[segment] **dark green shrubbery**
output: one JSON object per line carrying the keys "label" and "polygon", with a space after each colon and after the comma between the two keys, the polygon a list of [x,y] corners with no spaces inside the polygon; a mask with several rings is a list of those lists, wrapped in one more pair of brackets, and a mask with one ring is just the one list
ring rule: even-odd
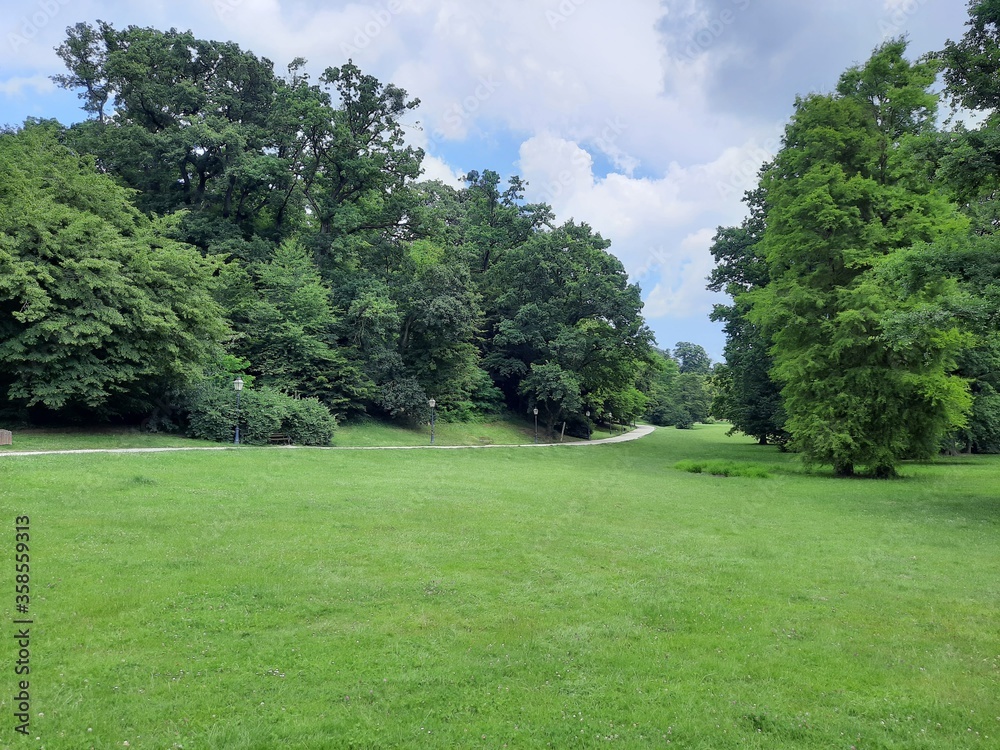
{"label": "dark green shrubbery", "polygon": [[[243,390],[240,401],[240,420],[241,442],[248,444],[268,444],[270,435],[279,434],[288,435],[294,443],[304,445],[330,445],[336,425],[335,419],[325,405],[313,398],[295,398],[273,388],[263,387]],[[236,421],[236,395],[229,383],[224,385],[205,381],[191,391],[186,398],[187,431],[192,437],[227,442],[233,441]]]}

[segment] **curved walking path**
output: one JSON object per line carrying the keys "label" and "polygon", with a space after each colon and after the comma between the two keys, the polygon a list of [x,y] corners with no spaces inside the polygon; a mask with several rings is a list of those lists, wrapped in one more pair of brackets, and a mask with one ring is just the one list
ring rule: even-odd
{"label": "curved walking path", "polygon": [[[431,445],[393,446],[272,446],[269,447],[280,450],[300,450],[304,449],[340,451],[361,450],[440,450],[467,449],[571,447],[589,446],[633,441],[649,435],[656,428],[646,425],[642,425],[625,434],[598,440],[563,443],[465,445]],[[269,446],[239,446],[229,445],[225,446],[95,449],[80,449],[29,451],[0,451],[0,457],[52,455],[179,452],[190,451],[226,451]]]}

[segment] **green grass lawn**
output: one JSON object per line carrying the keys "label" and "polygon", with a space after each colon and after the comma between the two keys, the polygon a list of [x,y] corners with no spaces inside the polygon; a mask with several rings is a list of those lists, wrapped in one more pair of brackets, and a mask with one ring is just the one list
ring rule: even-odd
{"label": "green grass lawn", "polygon": [[134,429],[118,428],[96,429],[52,428],[35,428],[23,430],[13,430],[13,444],[0,446],[0,452],[28,452],[48,450],[103,449],[136,448],[191,447],[219,446],[212,441],[196,440],[176,435],[154,434]]}
{"label": "green grass lawn", "polygon": [[[734,436],[720,425],[688,431],[666,429],[635,442],[578,449],[389,452],[258,449],[221,452],[0,457],[0,508],[7,528],[8,612],[14,612],[14,517],[31,516],[31,734],[28,740],[13,732],[15,639],[9,637],[0,700],[2,746],[61,748],[415,748],[651,747],[714,748],[995,748],[1000,740],[1000,457],[971,457],[905,467],[897,481],[838,480],[801,470],[793,457]],[[765,467],[767,478],[693,473],[673,467],[683,461],[716,461]]]}
{"label": "green grass lawn", "polygon": [[[219,443],[191,439],[176,435],[152,434],[135,429],[121,428],[108,428],[103,430],[63,429],[31,429],[14,431],[13,445],[0,447],[0,453],[49,450],[185,447],[219,446]],[[485,423],[449,423],[439,420],[435,426],[435,445],[510,445],[532,443],[534,439],[533,425],[530,420],[507,418]],[[427,445],[430,441],[430,425],[410,428],[404,428],[373,420],[343,423],[336,429],[333,445],[339,447],[405,446]],[[595,429],[591,439],[599,439],[613,436],[606,429]],[[551,439],[540,425],[539,442],[546,442]],[[564,442],[580,442],[576,438],[566,435]],[[616,427],[614,434],[620,434],[620,428]],[[558,442],[558,432],[553,440]]]}
{"label": "green grass lawn", "polygon": [[[435,445],[512,445],[534,443],[534,428],[531,420],[506,419],[481,423],[452,423],[437,421],[435,427]],[[351,447],[428,445],[430,441],[430,426],[426,425],[407,429],[375,421],[365,421],[360,423],[346,423],[339,426],[334,436],[334,445],[340,447]],[[554,438],[548,435],[541,424],[538,433],[540,442],[559,441],[558,429]],[[606,430],[594,431],[592,439],[608,438],[612,435]],[[579,442],[579,439],[566,435],[563,442]]]}

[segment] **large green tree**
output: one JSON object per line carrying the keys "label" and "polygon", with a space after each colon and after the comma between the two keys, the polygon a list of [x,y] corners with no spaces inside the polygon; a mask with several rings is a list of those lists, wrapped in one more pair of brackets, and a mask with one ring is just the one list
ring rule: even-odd
{"label": "large green tree", "polygon": [[787,442],[788,434],[783,428],[784,414],[779,386],[771,376],[773,361],[770,351],[772,341],[749,317],[750,303],[746,296],[748,292],[765,287],[770,279],[766,261],[758,247],[766,225],[766,208],[763,191],[759,189],[747,193],[745,200],[751,212],[740,227],[718,228],[711,250],[717,264],[710,275],[708,289],[724,292],[732,298],[732,304],[715,304],[710,319],[723,323],[726,336],[724,354],[726,362],[715,369],[712,377],[717,389],[711,410],[714,415],[731,423],[733,431],[739,431],[756,438],[760,444]]}
{"label": "large green tree", "polygon": [[768,207],[766,228],[760,243],[771,281],[752,293],[751,321],[763,326],[772,338],[776,378],[780,380],[791,440],[811,461],[833,465],[837,475],[852,475],[859,467],[876,476],[892,476],[900,459],[934,453],[943,434],[963,423],[970,402],[965,383],[950,375],[965,341],[952,318],[941,313],[941,300],[948,292],[946,281],[931,280],[915,289],[895,282],[893,254],[916,244],[963,232],[966,224],[946,197],[934,188],[929,169],[912,152],[935,127],[936,97],[930,90],[937,68],[929,61],[911,63],[905,59],[905,41],[893,40],[878,48],[868,62],[843,74],[834,95],[814,95],[798,101],[780,153],[762,181]]}
{"label": "large green tree", "polygon": [[373,395],[374,385],[337,345],[335,332],[337,321],[328,287],[324,284],[311,254],[296,240],[285,240],[268,261],[251,264],[247,270],[241,264],[230,264],[224,272],[226,306],[237,332],[230,346],[230,350],[250,362],[248,372],[256,376],[260,383],[298,395],[318,398],[335,412],[348,413],[358,408],[359,403]]}
{"label": "large green tree", "polygon": [[271,63],[241,49],[235,44],[198,39],[189,31],[162,31],[132,26],[120,30],[103,21],[94,26],[82,22],[68,29],[67,39],[57,50],[69,73],[53,77],[61,86],[78,91],[85,109],[93,118],[73,128],[73,143],[97,155],[103,167],[136,190],[139,208],[163,214],[184,206],[193,210],[191,221],[206,212],[225,226],[251,227],[273,191],[289,183],[289,176],[283,176],[284,166],[274,153],[271,121],[277,86]]}
{"label": "large green tree", "polygon": [[939,173],[971,221],[968,237],[934,244],[914,255],[914,267],[928,274],[958,278],[967,302],[956,306],[956,313],[973,336],[973,343],[959,356],[959,374],[970,379],[974,399],[969,424],[954,436],[954,447],[971,451],[1000,452],[1000,277],[1000,104],[1000,2],[993,0],[970,1],[966,34],[957,42],[949,41],[939,56],[944,65],[943,76],[953,103],[977,112],[981,123],[971,130],[961,126],[945,136]]}
{"label": "large green tree", "polygon": [[22,131],[0,134],[0,396],[13,406],[40,407],[53,411],[128,416],[146,413],[164,394],[196,378],[205,364],[217,358],[226,329],[221,310],[212,296],[218,262],[171,238],[176,227],[169,221],[148,219],[131,205],[132,194],[96,170],[92,159],[79,156],[59,142],[61,130],[53,123],[29,123]]}
{"label": "large green tree", "polygon": [[[631,389],[650,355],[652,335],[640,315],[642,304],[638,287],[629,283],[621,262],[606,251],[610,244],[588,226],[570,222],[551,231],[537,233],[521,246],[508,251],[490,270],[487,288],[498,291],[496,298],[486,300],[487,325],[484,363],[514,408],[529,408],[534,401],[553,400],[544,394],[578,388],[577,398],[559,397],[560,409],[550,410],[560,418],[588,407],[595,413],[602,413],[606,401]],[[543,376],[527,379],[544,364]],[[558,375],[556,368],[570,376]]]}
{"label": "large green tree", "polygon": [[70,28],[65,42],[57,49],[69,73],[53,77],[59,85],[79,92],[91,119],[72,129],[76,147],[95,154],[103,168],[137,191],[140,209],[165,214],[184,206],[190,210],[184,223],[190,240],[205,249],[242,253],[253,236],[262,236],[276,243],[295,233],[321,255],[326,270],[358,262],[385,237],[409,237],[416,212],[408,184],[419,176],[422,151],[405,145],[400,118],[419,104],[397,86],[383,84],[350,62],[326,69],[315,84],[303,71],[304,59],[293,60],[284,79],[275,75],[272,62],[241,49],[234,43],[199,39],[189,31],[162,31],[134,26],[118,29],[103,21],[94,26],[82,23]]}

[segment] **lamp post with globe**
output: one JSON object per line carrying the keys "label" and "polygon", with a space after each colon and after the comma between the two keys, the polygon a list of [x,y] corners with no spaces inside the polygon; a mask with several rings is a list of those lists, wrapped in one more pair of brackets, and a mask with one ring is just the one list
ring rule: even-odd
{"label": "lamp post with globe", "polygon": [[234,444],[239,445],[240,443],[240,398],[244,383],[241,377],[238,377],[234,380],[233,385],[237,395],[236,398],[236,420]]}

